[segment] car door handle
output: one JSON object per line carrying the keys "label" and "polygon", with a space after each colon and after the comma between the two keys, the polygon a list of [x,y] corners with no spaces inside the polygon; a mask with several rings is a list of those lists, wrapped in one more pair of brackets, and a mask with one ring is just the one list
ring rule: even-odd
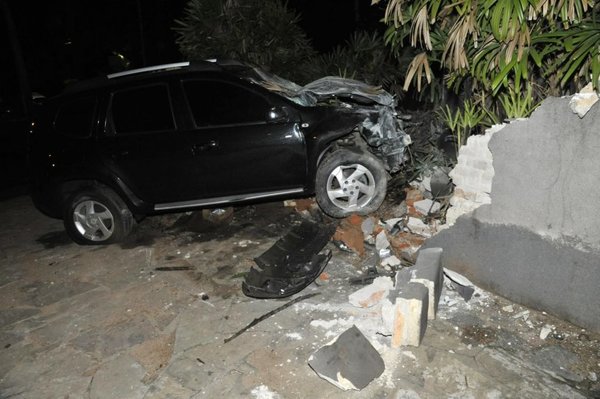
{"label": "car door handle", "polygon": [[192,147],[192,151],[195,155],[199,152],[206,151],[217,148],[219,146],[218,142],[214,140],[213,140],[208,141],[208,142],[200,144],[194,144]]}

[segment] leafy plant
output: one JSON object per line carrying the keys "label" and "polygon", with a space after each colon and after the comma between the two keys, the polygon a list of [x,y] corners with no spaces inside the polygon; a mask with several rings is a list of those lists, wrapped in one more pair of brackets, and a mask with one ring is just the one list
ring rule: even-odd
{"label": "leafy plant", "polygon": [[528,117],[538,105],[534,101],[532,93],[532,85],[527,83],[525,94],[516,91],[512,86],[507,91],[499,96],[499,101],[507,118],[511,119]]}
{"label": "leafy plant", "polygon": [[214,58],[236,59],[260,66],[299,82],[310,80],[307,72],[311,58],[316,55],[305,34],[298,25],[299,16],[288,9],[284,3],[278,0],[189,0],[185,8],[183,18],[176,21],[177,43],[182,54],[190,60],[202,60]]}
{"label": "leafy plant", "polygon": [[463,104],[461,108],[457,108],[453,111],[448,105],[438,111],[438,114],[445,124],[455,137],[456,141],[457,149],[466,143],[466,141],[472,132],[480,125],[490,125],[490,120],[485,108],[477,105],[470,100],[466,100]]}
{"label": "leafy plant", "polygon": [[[516,93],[527,89],[528,82],[534,82],[542,89],[531,93],[535,103],[546,93],[562,94],[570,90],[581,88],[591,79],[597,89],[600,75],[600,22],[597,17],[599,6],[591,0],[419,0],[412,2],[404,0],[371,0],[375,4],[383,2],[385,6],[385,17],[388,27],[384,38],[397,55],[400,48],[409,47],[414,49],[413,60],[410,64],[404,87],[415,86],[419,91],[436,80],[444,80],[449,87],[468,96],[472,94],[485,95],[493,102],[505,102],[510,99],[511,89]],[[507,93],[509,97],[503,97],[501,93]]]}
{"label": "leafy plant", "polygon": [[363,81],[376,86],[382,86],[393,93],[400,94],[400,83],[403,70],[399,68],[397,62],[379,34],[360,31],[354,33],[343,46],[338,46],[329,53],[316,57],[312,63],[310,72],[315,78],[328,75],[334,75]]}

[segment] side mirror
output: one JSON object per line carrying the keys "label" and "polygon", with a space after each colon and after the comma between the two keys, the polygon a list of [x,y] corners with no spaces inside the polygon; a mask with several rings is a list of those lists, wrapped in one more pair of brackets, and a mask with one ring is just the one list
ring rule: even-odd
{"label": "side mirror", "polygon": [[271,123],[286,122],[289,120],[289,115],[287,111],[284,107],[273,107],[268,111],[267,116],[267,121]]}

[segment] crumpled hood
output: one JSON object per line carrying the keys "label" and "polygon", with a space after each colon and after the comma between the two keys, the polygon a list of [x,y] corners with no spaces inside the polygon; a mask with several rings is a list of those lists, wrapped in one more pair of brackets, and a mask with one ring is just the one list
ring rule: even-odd
{"label": "crumpled hood", "polygon": [[392,95],[384,90],[380,87],[373,86],[360,81],[334,76],[327,76],[314,81],[304,86],[298,91],[298,95],[302,96],[307,93],[313,94],[320,100],[326,99],[330,97],[335,97],[355,99],[368,99],[381,105],[395,107],[395,101]]}
{"label": "crumpled hood", "polygon": [[334,76],[327,76],[314,81],[302,87],[302,86],[273,74],[268,73],[257,68],[253,68],[255,75],[244,77],[252,82],[260,85],[267,89],[278,93],[295,102],[300,105],[307,106],[314,106],[321,101],[325,101],[331,98],[349,99],[361,103],[369,103],[374,102],[380,105],[386,106],[394,108],[396,104],[392,95],[381,88],[360,81]]}
{"label": "crumpled hood", "polygon": [[360,124],[360,133],[372,150],[384,163],[385,168],[392,173],[399,170],[405,159],[405,149],[411,142],[410,136],[405,133],[401,122],[396,116],[394,96],[381,88],[356,80],[333,76],[324,77],[302,86],[254,67],[253,74],[244,76],[244,78],[269,90],[277,93],[302,106],[311,107],[321,104],[336,105],[340,112],[351,112],[363,118]]}

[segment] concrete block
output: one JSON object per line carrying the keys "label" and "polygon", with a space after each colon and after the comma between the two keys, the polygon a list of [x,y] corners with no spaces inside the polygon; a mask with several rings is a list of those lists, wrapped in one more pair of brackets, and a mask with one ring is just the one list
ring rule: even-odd
{"label": "concrete block", "polygon": [[322,378],[344,390],[360,390],[364,388],[374,379],[380,376],[386,368],[383,360],[378,352],[356,326],[353,326],[332,341],[311,355],[308,362],[310,367]]}
{"label": "concrete block", "polygon": [[422,283],[428,290],[428,303],[427,316],[430,321],[436,318],[437,308],[441,294],[443,282],[443,269],[441,265],[442,248],[430,248],[421,250],[418,255],[416,264],[411,271],[412,277],[410,282]]}
{"label": "concrete block", "polygon": [[578,93],[571,98],[569,104],[573,112],[577,114],[579,118],[583,118],[592,107],[599,99],[598,94],[593,90],[592,83],[590,83],[585,87]]}
{"label": "concrete block", "polygon": [[389,247],[391,245],[390,244],[385,233],[385,231],[382,231],[377,234],[375,242],[375,246],[377,250],[385,249]]}
{"label": "concrete block", "polygon": [[385,258],[381,261],[381,265],[383,266],[398,267],[401,265],[401,261],[395,255],[391,255],[391,256]]}
{"label": "concrete block", "polygon": [[394,288],[398,290],[399,289],[409,283],[412,277],[411,269],[409,268],[405,268],[398,270],[395,275]]}
{"label": "concrete block", "polygon": [[423,236],[407,232],[401,232],[395,236],[391,237],[391,244],[393,249],[395,253],[412,260],[414,258],[416,261],[416,253],[420,248],[425,240]]}
{"label": "concrete block", "polygon": [[375,219],[369,217],[364,220],[361,224],[361,229],[365,237],[370,235],[374,232],[375,226]]}
{"label": "concrete block", "polygon": [[441,208],[441,204],[440,203],[436,201],[432,201],[431,199],[423,199],[425,200],[418,201],[413,204],[415,208],[420,214],[425,215],[438,213]]}
{"label": "concrete block", "polygon": [[432,233],[430,227],[426,224],[420,219],[412,217],[409,217],[407,224],[407,227],[412,233],[421,235],[425,237],[431,237]]}
{"label": "concrete block", "polygon": [[348,247],[359,255],[363,256],[365,252],[364,241],[364,236],[363,232],[361,228],[362,219],[358,225],[350,220],[350,217],[342,221],[338,227],[333,237],[334,240],[340,241],[344,243]]}
{"label": "concrete block", "polygon": [[391,344],[392,348],[397,348],[403,345],[419,346],[422,340],[427,326],[428,304],[428,298],[429,296],[427,288],[421,284],[411,282],[401,288],[392,310],[393,312],[392,339]]}
{"label": "concrete block", "polygon": [[393,282],[391,278],[387,277],[376,277],[370,285],[364,287],[349,295],[349,302],[354,306],[364,308],[371,307],[379,303],[382,299],[386,297],[388,293],[393,287]]}
{"label": "concrete block", "polygon": [[424,199],[423,193],[420,190],[416,189],[407,189],[406,192],[406,197],[405,201],[408,206],[413,206],[414,202]]}

